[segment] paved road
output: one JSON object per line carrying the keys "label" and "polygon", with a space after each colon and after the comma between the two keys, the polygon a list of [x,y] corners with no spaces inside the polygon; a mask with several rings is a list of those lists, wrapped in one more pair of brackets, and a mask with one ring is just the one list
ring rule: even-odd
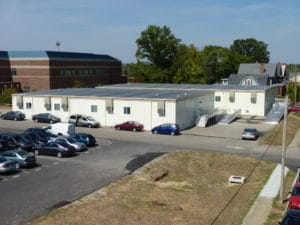
{"label": "paved road", "polygon": [[[96,136],[99,146],[89,149],[88,152],[79,154],[77,157],[60,159],[54,157],[38,156],[38,160],[41,166],[34,168],[22,170],[19,174],[0,177],[0,193],[6,193],[1,195],[0,208],[1,224],[21,224],[54,208],[75,200],[102,187],[119,178],[133,171],[141,166],[148,161],[166,152],[190,149],[194,150],[224,152],[232,153],[249,157],[260,158],[268,146],[260,146],[255,142],[243,141],[236,135],[231,136],[221,135],[214,130],[215,137],[202,132],[192,131],[186,132],[182,135],[178,136],[153,135],[148,132],[136,132],[116,131],[111,128],[87,129],[89,128],[78,128],[77,130],[91,133]],[[0,121],[0,132],[19,132],[25,128],[44,124],[35,124],[30,121],[19,122],[11,121]],[[287,165],[293,168],[297,168],[300,157],[299,149],[296,148],[287,150]],[[263,159],[280,162],[281,152],[281,147],[271,147],[267,152]]]}

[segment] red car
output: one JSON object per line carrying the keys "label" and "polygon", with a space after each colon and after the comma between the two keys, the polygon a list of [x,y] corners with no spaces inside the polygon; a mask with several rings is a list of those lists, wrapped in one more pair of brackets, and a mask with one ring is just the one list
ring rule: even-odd
{"label": "red car", "polygon": [[290,195],[288,208],[291,209],[300,209],[300,182],[297,182],[294,187],[291,193],[290,194],[292,195]]}
{"label": "red car", "polygon": [[288,108],[288,112],[300,112],[300,106],[289,106]]}
{"label": "red car", "polygon": [[128,121],[124,122],[125,123],[115,125],[115,129],[120,130],[126,130],[135,131],[133,132],[138,131],[142,131],[144,129],[143,124],[140,123],[135,121]]}

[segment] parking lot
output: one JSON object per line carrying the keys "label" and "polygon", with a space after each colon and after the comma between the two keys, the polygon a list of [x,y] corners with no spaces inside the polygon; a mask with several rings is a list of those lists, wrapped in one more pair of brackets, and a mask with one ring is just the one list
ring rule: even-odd
{"label": "parking lot", "polygon": [[[261,152],[257,148],[257,141],[251,142],[241,140],[240,135],[244,127],[255,126],[260,130],[264,132],[272,127],[258,121],[252,124],[246,123],[241,119],[229,126],[219,125],[213,126],[206,128],[195,128],[181,132],[184,134],[178,136],[160,135],[154,135],[149,132],[139,132],[117,131],[112,128],[76,128],[78,131],[90,133],[96,137],[98,145],[89,149],[88,151],[79,153],[74,157],[66,158],[60,158],[48,156],[37,156],[37,161],[39,165],[33,168],[21,169],[18,173],[0,176],[0,192],[6,194],[2,196],[0,204],[1,210],[0,216],[2,220],[1,224],[21,224],[52,209],[63,205],[73,201],[102,187],[123,176],[130,173],[152,159],[166,152],[191,149],[196,150],[201,149],[206,150],[241,153],[243,155],[259,156]],[[47,126],[47,124],[35,123],[31,120],[21,121],[12,121],[0,120],[0,133],[5,132],[21,132],[27,128],[37,126]]]}

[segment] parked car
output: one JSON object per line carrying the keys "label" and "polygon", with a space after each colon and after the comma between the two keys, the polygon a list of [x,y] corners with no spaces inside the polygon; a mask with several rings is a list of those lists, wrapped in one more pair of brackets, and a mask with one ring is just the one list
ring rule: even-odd
{"label": "parked car", "polygon": [[69,117],[68,122],[74,124],[76,126],[80,126],[92,128],[93,127],[100,127],[100,122],[96,121],[93,117],[79,114],[74,114]]}
{"label": "parked car", "polygon": [[47,141],[51,140],[55,140],[53,139],[57,138],[57,135],[51,133],[47,131],[47,128],[37,127],[31,127],[33,128],[29,128],[24,131],[24,133],[36,133],[41,136],[44,137],[45,137],[49,140]]}
{"label": "parked car", "polygon": [[24,120],[25,118],[25,114],[19,111],[10,111],[1,115],[1,119],[9,120],[13,120],[17,121],[17,120],[21,121],[19,120]]}
{"label": "parked car", "polygon": [[245,128],[242,134],[242,139],[245,140],[243,139],[252,140],[256,140],[259,136],[258,132],[256,128]]}
{"label": "parked car", "polygon": [[137,131],[142,131],[144,128],[143,124],[140,123],[135,121],[126,121],[126,122],[119,124],[115,125],[115,129],[120,130],[129,130],[134,132]]}
{"label": "parked car", "polygon": [[52,123],[50,124],[55,123],[62,121],[61,120],[61,119],[49,113],[42,113],[34,115],[33,114],[32,119],[33,121],[37,122]]}
{"label": "parked car", "polygon": [[49,143],[42,144],[38,146],[36,146],[34,151],[35,155],[45,155],[56,156],[60,158],[66,156],[73,156],[75,153],[75,148],[67,144],[63,143],[51,142],[47,142]]}
{"label": "parked car", "polygon": [[17,148],[20,148],[24,150],[29,150],[29,151],[33,149],[34,144],[33,142],[27,139],[23,136],[20,134],[2,134],[1,133],[0,138],[5,140],[10,143],[14,144]]}
{"label": "parked car", "polygon": [[292,192],[291,191],[289,201],[288,208],[291,209],[300,209],[300,182],[297,182],[294,186]]}
{"label": "parked car", "polygon": [[48,141],[48,140],[47,136],[42,135],[44,134],[36,133],[31,133],[27,132],[29,133],[22,133],[21,135],[25,138],[32,141],[33,143],[37,145],[43,143],[47,143]]}
{"label": "parked car", "polygon": [[278,223],[281,225],[299,225],[300,223],[300,210],[290,209],[288,210],[287,210],[281,222]]}
{"label": "parked car", "polygon": [[16,163],[10,160],[9,160],[2,156],[0,156],[0,173],[8,173],[15,172],[17,169]]}
{"label": "parked car", "polygon": [[31,153],[29,153],[23,150],[10,150],[2,153],[2,156],[16,163],[16,166],[17,168],[31,166],[35,166],[36,164],[36,160],[35,156]]}
{"label": "parked car", "polygon": [[0,151],[4,151],[12,149],[16,149],[17,147],[17,145],[11,140],[4,139],[3,137],[3,140],[0,134]]}
{"label": "parked car", "polygon": [[152,128],[151,132],[154,134],[163,134],[178,135],[180,133],[180,129],[178,125],[176,124],[162,124],[158,126],[157,126],[153,128]]}
{"label": "parked car", "polygon": [[87,149],[86,145],[82,142],[76,140],[70,137],[59,137],[53,142],[60,143],[64,143],[73,147],[74,147],[75,151],[86,151]]}
{"label": "parked car", "polygon": [[300,111],[300,106],[289,106],[288,108],[288,112],[292,112],[299,113]]}
{"label": "parked car", "polygon": [[86,144],[86,146],[95,146],[96,144],[96,140],[94,136],[90,134],[84,133],[77,133],[71,137],[78,141],[82,142]]}

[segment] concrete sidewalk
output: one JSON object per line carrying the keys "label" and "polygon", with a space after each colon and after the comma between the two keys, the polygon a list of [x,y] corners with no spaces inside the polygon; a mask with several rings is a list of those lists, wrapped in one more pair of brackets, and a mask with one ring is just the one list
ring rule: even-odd
{"label": "concrete sidewalk", "polygon": [[[280,188],[281,176],[281,164],[277,164],[270,177],[254,203],[246,216],[243,221],[242,225],[263,225],[271,211],[274,198],[276,197],[279,192]],[[286,175],[289,169],[285,166],[285,175]]]}

